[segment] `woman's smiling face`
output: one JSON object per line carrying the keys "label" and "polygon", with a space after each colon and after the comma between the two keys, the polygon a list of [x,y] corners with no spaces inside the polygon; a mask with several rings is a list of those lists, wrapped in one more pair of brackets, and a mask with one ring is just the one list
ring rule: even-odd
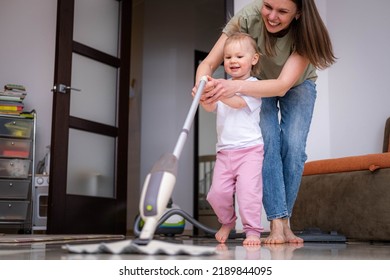
{"label": "woman's smiling face", "polygon": [[290,24],[294,19],[298,19],[300,15],[298,12],[296,4],[291,0],[264,0],[263,5],[261,9],[261,14],[266,27],[267,31],[271,33],[277,33],[288,28]]}

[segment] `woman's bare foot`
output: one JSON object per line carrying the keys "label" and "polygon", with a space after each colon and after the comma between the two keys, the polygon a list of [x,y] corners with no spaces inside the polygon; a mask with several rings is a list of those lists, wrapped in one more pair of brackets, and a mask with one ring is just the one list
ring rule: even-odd
{"label": "woman's bare foot", "polygon": [[301,238],[296,236],[292,231],[289,226],[288,219],[286,219],[284,220],[283,221],[284,234],[286,241],[286,242],[293,243],[302,243],[305,241]]}
{"label": "woman's bare foot", "polygon": [[271,231],[269,236],[264,239],[264,243],[267,244],[282,244],[286,242],[287,241],[285,236],[284,229],[284,224],[283,219],[275,219],[271,221],[271,226],[270,224]]}
{"label": "woman's bare foot", "polygon": [[261,245],[261,241],[259,236],[252,235],[248,235],[250,236],[247,236],[243,242],[243,245],[246,246],[257,246]]}
{"label": "woman's bare foot", "polygon": [[296,236],[292,231],[289,226],[289,220],[287,219],[275,219],[271,221],[271,230],[270,234],[264,241],[265,244],[272,244],[293,243],[302,243],[305,241],[301,238]]}
{"label": "woman's bare foot", "polygon": [[222,225],[221,227],[215,235],[216,240],[221,243],[225,243],[228,238],[229,234],[230,234],[231,228],[225,225]]}
{"label": "woman's bare foot", "polygon": [[267,244],[262,247],[269,249],[268,250],[270,251],[272,260],[288,260],[293,258],[295,250],[304,247],[303,243],[288,243],[284,244]]}

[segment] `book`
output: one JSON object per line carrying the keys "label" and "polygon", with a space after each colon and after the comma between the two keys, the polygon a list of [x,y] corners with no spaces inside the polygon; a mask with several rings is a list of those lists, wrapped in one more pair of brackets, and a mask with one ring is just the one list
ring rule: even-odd
{"label": "book", "polygon": [[5,90],[12,90],[24,92],[26,91],[25,87],[23,85],[15,84],[6,84],[4,87]]}
{"label": "book", "polygon": [[22,102],[24,99],[24,97],[17,96],[5,95],[1,95],[1,92],[0,95],[0,104],[1,102],[1,101],[5,101],[18,102]]}
{"label": "book", "polygon": [[4,86],[4,90],[0,91],[0,114],[5,115],[9,115],[20,116],[23,112],[24,106],[23,101],[27,94],[26,89],[23,85],[17,84],[13,84],[9,83]]}
{"label": "book", "polygon": [[7,90],[3,90],[5,91],[0,91],[0,96],[6,96],[21,97],[19,98],[24,99],[27,94],[26,92],[22,92]]}
{"label": "book", "polygon": [[23,112],[24,111],[0,111],[0,115],[8,116],[11,115],[13,117],[21,117]]}
{"label": "book", "polygon": [[24,107],[23,105],[0,105],[0,111],[22,111]]}

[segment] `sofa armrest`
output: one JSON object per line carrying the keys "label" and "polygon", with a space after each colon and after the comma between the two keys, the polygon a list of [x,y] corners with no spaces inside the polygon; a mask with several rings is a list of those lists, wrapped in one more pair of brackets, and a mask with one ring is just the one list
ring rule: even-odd
{"label": "sofa armrest", "polygon": [[319,174],[336,173],[352,171],[367,170],[374,171],[380,168],[390,168],[390,152],[386,153],[376,154],[371,154],[339,158],[319,160],[315,161],[311,161],[306,163],[304,169],[303,176]]}

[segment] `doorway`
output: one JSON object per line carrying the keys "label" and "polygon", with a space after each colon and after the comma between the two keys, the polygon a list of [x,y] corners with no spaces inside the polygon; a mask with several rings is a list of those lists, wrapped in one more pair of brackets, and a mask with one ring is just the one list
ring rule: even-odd
{"label": "doorway", "polygon": [[128,110],[131,16],[131,1],[103,0],[74,0],[64,1],[58,0],[55,67],[53,93],[53,112],[47,230],[48,234],[126,234],[127,152]]}
{"label": "doorway", "polygon": [[[144,60],[142,66],[142,102],[141,147],[140,178],[141,184],[152,167],[162,154],[172,151],[177,140],[192,101],[191,90],[194,84],[194,50],[208,52],[220,35],[225,22],[225,15],[226,3],[231,1],[220,0],[180,1],[181,0],[163,1],[143,0],[145,16],[142,41],[144,45],[142,49]],[[187,213],[194,215],[193,179],[194,151],[194,127],[192,127],[183,149],[179,163],[176,183],[172,198],[174,203]],[[165,16],[165,20],[161,22],[161,13]],[[190,223],[185,229],[192,230]]]}
{"label": "doorway", "polygon": [[[214,212],[210,205],[206,200],[207,194],[211,186],[216,156],[216,144],[217,140],[216,127],[216,114],[208,112],[206,112],[200,105],[195,116],[194,125],[194,207],[194,218],[210,228],[218,228],[220,225]],[[195,71],[203,59],[205,59],[208,53],[200,51],[195,51],[194,60]],[[215,72],[213,75],[214,78],[227,78],[223,65],[221,65]],[[199,234],[198,229],[194,228],[194,233],[195,235]]]}
{"label": "doorway", "polygon": [[[205,111],[199,106],[194,122],[194,179],[193,183],[194,197],[194,218],[203,224],[211,228],[218,228],[220,225],[214,212],[206,199],[207,194],[211,184],[216,154],[215,145],[217,141],[216,126],[216,115]],[[225,1],[225,12],[222,26],[227,22],[229,18],[234,12],[234,1]],[[196,50],[194,56],[194,72],[203,59],[207,56],[208,52]],[[213,74],[213,78],[227,78],[223,65],[221,65]],[[199,234],[198,228],[193,229],[195,235]]]}

